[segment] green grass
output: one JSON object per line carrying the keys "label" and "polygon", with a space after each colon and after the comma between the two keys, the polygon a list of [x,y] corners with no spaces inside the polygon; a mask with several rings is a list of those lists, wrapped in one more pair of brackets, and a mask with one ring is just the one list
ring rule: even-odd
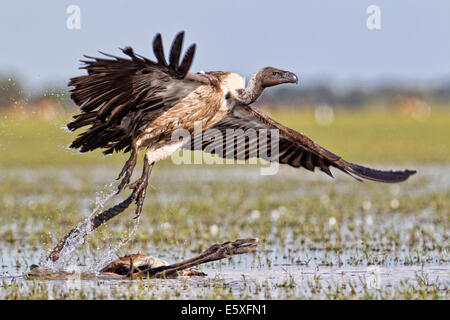
{"label": "green grass", "polygon": [[303,113],[291,110],[292,111],[273,112],[272,116],[280,122],[307,135],[327,149],[351,161],[397,163],[412,162],[416,163],[439,162],[450,162],[450,108],[448,107],[433,108],[430,117],[420,121],[390,110],[375,108],[370,108],[362,111],[336,110],[335,119],[331,125],[324,127],[317,124],[312,113]]}
{"label": "green grass", "polygon": [[[356,162],[405,163],[450,162],[450,144],[447,140],[450,136],[450,108],[446,106],[433,108],[430,116],[421,121],[385,109],[375,108],[356,111],[336,110],[334,123],[325,127],[318,125],[312,112],[301,110],[292,110],[272,112],[272,116],[280,122],[307,135],[324,147],[350,161]],[[0,166],[24,166],[45,165],[58,166],[115,163],[124,162],[124,156],[120,155],[104,156],[98,151],[81,155],[75,151],[65,149],[78,134],[61,129],[70,120],[70,116],[65,114],[56,115],[53,120],[46,120],[30,115],[17,117],[12,113],[1,113],[0,118]]]}

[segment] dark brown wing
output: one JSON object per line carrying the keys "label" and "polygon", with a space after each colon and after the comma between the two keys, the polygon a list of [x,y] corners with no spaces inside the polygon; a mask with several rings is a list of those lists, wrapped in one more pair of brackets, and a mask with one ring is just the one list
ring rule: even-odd
{"label": "dark brown wing", "polygon": [[[332,177],[330,167],[334,167],[348,174],[362,178],[382,182],[402,182],[417,171],[406,170],[402,171],[384,171],[367,168],[347,161],[325,149],[304,135],[277,122],[259,110],[251,106],[237,105],[227,116],[210,129],[192,140],[189,148],[216,154],[222,157],[245,160],[255,156],[270,161],[277,161],[283,164],[288,164],[293,167],[303,167],[313,172],[316,167]],[[269,132],[264,135],[264,131],[276,129],[279,133],[278,146],[278,153],[277,153]],[[230,129],[234,129],[234,133],[227,132]]]}
{"label": "dark brown wing", "polygon": [[124,148],[129,151],[132,140],[150,121],[182,99],[202,83],[191,79],[185,79],[194,57],[195,45],[191,45],[184,56],[183,60],[179,64],[184,32],[179,32],[173,42],[169,56],[169,64],[166,62],[160,33],[155,37],[153,43],[153,48],[157,61],[155,62],[134,53],[132,48],[128,47],[122,50],[130,59],[118,57],[102,53],[109,58],[96,58],[85,56],[90,60],[81,60],[85,64],[81,68],[87,70],[87,75],[72,78],[68,85],[74,87],[71,91],[71,97],[76,104],[80,106],[82,112],[74,116],[74,120],[66,126],[72,131],[84,126],[91,125],[89,129],[81,134],[69,147],[74,148],[80,148],[81,153],[98,148],[108,148],[104,153],[111,153],[115,150],[118,151]]}

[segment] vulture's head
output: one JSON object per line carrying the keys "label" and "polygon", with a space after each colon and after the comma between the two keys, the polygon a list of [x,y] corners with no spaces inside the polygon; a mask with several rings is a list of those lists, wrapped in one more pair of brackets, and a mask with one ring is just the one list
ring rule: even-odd
{"label": "vulture's head", "polygon": [[258,71],[258,75],[262,85],[264,88],[273,86],[285,83],[298,83],[298,78],[293,72],[286,71],[271,67],[266,67]]}
{"label": "vulture's head", "polygon": [[298,77],[294,73],[286,71],[271,67],[266,67],[261,69],[254,73],[245,89],[243,88],[236,89],[236,92],[234,96],[234,99],[245,105],[248,105],[254,102],[262,93],[265,88],[274,86],[285,83],[298,83]]}

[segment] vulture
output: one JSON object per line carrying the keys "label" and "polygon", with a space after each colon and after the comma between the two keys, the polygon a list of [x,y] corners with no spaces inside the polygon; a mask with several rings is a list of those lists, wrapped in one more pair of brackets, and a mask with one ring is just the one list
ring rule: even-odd
{"label": "vulture", "polygon": [[[82,153],[102,148],[104,154],[118,152],[131,153],[118,176],[119,183],[117,193],[127,186],[132,190],[131,197],[136,204],[136,216],[140,215],[145,197],[149,176],[155,163],[166,158],[181,148],[208,152],[224,158],[239,159],[259,158],[313,171],[317,168],[332,177],[331,166],[359,180],[363,179],[391,183],[402,182],[416,172],[412,170],[394,171],[377,170],[348,162],[317,144],[306,136],[277,122],[252,105],[266,88],[286,83],[298,83],[298,78],[294,73],[271,67],[263,68],[254,73],[246,85],[245,78],[236,73],[219,71],[189,73],[196,49],[195,43],[189,47],[180,61],[184,36],[184,32],[179,32],[173,41],[167,62],[165,57],[161,35],[157,34],[153,41],[154,61],[135,53],[131,47],[121,49],[126,58],[100,52],[104,58],[85,56],[80,69],[86,69],[87,74],[71,78],[69,82],[71,99],[82,109],[67,126],[70,131],[89,126],[69,145]],[[142,176],[132,183],[130,182],[140,150],[145,151]],[[263,138],[262,130],[278,130],[278,152],[271,152],[273,145],[270,137]],[[226,136],[229,129],[238,130],[243,136],[247,130],[255,130],[255,138],[241,139],[235,136],[230,140]],[[179,128],[192,135],[189,141],[172,139],[174,134]],[[201,131],[196,133],[195,124],[201,124]],[[265,139],[265,143],[259,143],[258,138]],[[224,133],[221,137],[212,133]],[[227,148],[217,148],[226,144]]]}

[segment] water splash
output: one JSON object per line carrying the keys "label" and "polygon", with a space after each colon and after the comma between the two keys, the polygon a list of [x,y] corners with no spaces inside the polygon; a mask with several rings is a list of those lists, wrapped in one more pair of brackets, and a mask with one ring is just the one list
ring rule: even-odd
{"label": "water splash", "polygon": [[117,245],[110,245],[108,249],[102,251],[102,253],[95,261],[91,266],[90,269],[91,272],[99,272],[100,269],[117,258],[116,252],[134,238],[138,229],[140,222],[140,215],[135,221],[133,227],[129,233],[124,237],[126,238],[121,239]]}
{"label": "water splash", "polygon": [[49,269],[53,271],[67,271],[69,272],[76,271],[74,272],[81,271],[79,267],[72,263],[73,257],[72,252],[79,246],[85,242],[85,237],[92,232],[92,225],[89,217],[83,221],[78,224],[76,228],[78,232],[73,233],[66,239],[66,244],[59,254],[59,259],[55,262],[47,260],[41,265],[46,269]]}
{"label": "water splash", "polygon": [[[80,266],[73,261],[76,256],[72,254],[79,246],[85,243],[85,237],[93,231],[91,220],[95,215],[104,210],[106,202],[110,200],[116,193],[116,188],[113,183],[106,186],[106,190],[97,192],[94,209],[93,209],[88,217],[76,226],[77,231],[72,233],[66,240],[66,244],[59,254],[59,259],[56,261],[48,261],[45,256],[41,262],[42,268],[48,269],[54,271],[81,272],[88,271],[92,271],[92,267],[88,266]],[[131,231],[134,234],[136,227]],[[132,235],[130,232],[130,238]]]}

